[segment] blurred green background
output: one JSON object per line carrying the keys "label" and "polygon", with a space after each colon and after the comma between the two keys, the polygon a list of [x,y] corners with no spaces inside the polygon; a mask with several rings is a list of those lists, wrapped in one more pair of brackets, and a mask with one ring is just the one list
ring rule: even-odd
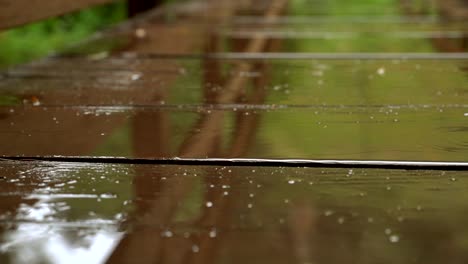
{"label": "blurred green background", "polygon": [[[87,37],[92,33],[123,20],[127,17],[127,4],[125,0],[120,0],[113,3],[94,7],[84,10],[62,16],[49,19],[4,31],[0,31],[0,68],[4,68],[11,65],[23,63],[48,54],[55,51],[58,51]],[[182,0],[165,0],[165,3],[179,2]]]}
{"label": "blurred green background", "polygon": [[[30,24],[5,31],[0,31],[0,69],[12,65],[23,63],[62,49],[88,37],[92,33],[123,20],[127,17],[127,4],[125,0],[119,0],[114,3],[100,6]],[[397,0],[354,0],[348,1],[294,0],[289,3],[289,13],[296,16],[319,15],[327,14],[331,16],[370,16],[387,15],[396,16],[401,15],[401,3]],[[340,43],[339,47],[331,46],[328,40],[312,41],[302,40],[297,45],[310,48],[329,46],[339,52],[341,47],[349,43]],[[431,15],[435,14],[434,1],[421,0],[419,1],[410,1],[415,9],[420,9],[428,3],[432,3],[425,11],[425,15]],[[374,44],[367,41],[361,41],[357,43],[353,43],[353,45],[368,47]],[[165,4],[184,1],[185,0],[164,0]]]}

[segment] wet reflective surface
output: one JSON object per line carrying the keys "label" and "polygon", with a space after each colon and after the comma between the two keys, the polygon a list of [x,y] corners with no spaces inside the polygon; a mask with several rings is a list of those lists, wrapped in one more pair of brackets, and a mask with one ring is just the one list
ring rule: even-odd
{"label": "wet reflective surface", "polygon": [[[8,156],[22,155],[29,156],[52,155],[117,156],[147,158],[171,158],[175,157],[196,158],[223,158],[227,157],[327,159],[395,160],[434,161],[465,161],[468,153],[466,126],[466,107],[456,106],[376,106],[371,108],[359,106],[340,106],[280,107],[267,105],[262,108],[233,109],[240,106],[234,105],[222,110],[196,106],[188,109],[128,108],[50,108],[36,107],[23,110],[13,109],[13,113],[6,112],[4,121],[6,125],[2,127],[2,154]],[[55,144],[48,143],[52,137]]]}
{"label": "wet reflective surface", "polygon": [[[26,68],[15,69],[5,72],[0,87],[0,97],[8,99],[2,107],[37,106],[150,106],[154,107],[186,105],[225,104],[324,105],[357,105],[361,106],[384,105],[464,105],[467,101],[467,84],[468,59],[407,59],[402,55],[395,55],[394,59],[255,59],[224,59],[150,58],[146,57],[132,58],[121,57],[96,62],[84,59],[62,59],[52,60]],[[233,80],[241,82],[235,91],[241,95],[228,101],[219,102],[215,100],[216,95],[227,91]],[[255,90],[261,90],[264,96],[249,103],[245,94]],[[240,69],[247,66],[248,70]]]}
{"label": "wet reflective surface", "polygon": [[[372,161],[381,160],[459,162],[466,165],[468,154],[468,77],[467,32],[462,3],[456,0],[438,1],[290,1],[197,2],[154,12],[102,33],[60,55],[0,72],[0,239],[0,263],[432,263],[466,263],[468,259],[468,231],[466,225],[468,175],[464,166],[429,170],[419,169],[310,168],[273,166],[263,163],[223,166],[219,164],[163,165],[161,158],[181,163],[179,158],[318,159]],[[37,161],[53,154],[71,162]],[[77,159],[68,156],[109,156],[103,159]],[[149,158],[151,165],[126,158]],[[30,157],[19,162],[10,159],[21,156]]]}
{"label": "wet reflective surface", "polygon": [[[2,200],[0,210],[1,241],[0,256],[1,262],[54,263],[99,263],[109,259],[108,263],[159,263],[214,262],[331,263],[355,262],[364,263],[440,263],[448,260],[452,263],[463,263],[468,260],[466,240],[468,233],[465,223],[468,205],[466,201],[467,173],[452,171],[411,171],[401,170],[242,167],[94,164],[42,162],[2,162],[0,180]],[[279,254],[272,255],[273,250]]]}
{"label": "wet reflective surface", "polygon": [[[54,60],[25,69],[11,70],[1,84],[3,97],[10,100],[0,107],[2,155],[10,156],[65,155],[93,155],[156,158],[191,157],[219,157],[338,159],[444,161],[465,161],[468,154],[467,120],[468,116],[468,96],[466,86],[466,60],[403,59],[381,60],[344,60],[296,59],[292,60],[266,59],[257,60],[195,59],[151,59],[135,60],[120,58],[96,63],[84,59]],[[77,71],[72,65],[81,65]],[[56,144],[49,144],[52,137]],[[52,69],[44,72],[44,67]]]}

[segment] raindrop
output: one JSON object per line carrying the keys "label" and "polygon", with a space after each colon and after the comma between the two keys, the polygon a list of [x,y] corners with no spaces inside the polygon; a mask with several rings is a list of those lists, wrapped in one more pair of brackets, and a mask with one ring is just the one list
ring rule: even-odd
{"label": "raindrop", "polygon": [[343,224],[345,221],[344,217],[339,217],[337,221],[338,221],[339,224]]}
{"label": "raindrop", "polygon": [[289,180],[288,183],[290,184],[294,184],[296,182],[293,180]]}
{"label": "raindrop", "polygon": [[120,213],[118,213],[113,217],[117,220],[123,220],[124,218],[124,214]]}
{"label": "raindrop", "polygon": [[377,74],[381,76],[385,75],[386,70],[385,69],[384,67],[379,67],[381,68],[377,69]]}
{"label": "raindrop", "polygon": [[209,237],[211,238],[215,238],[217,236],[217,232],[215,228],[213,228],[209,233]]}
{"label": "raindrop", "polygon": [[173,233],[169,230],[167,230],[163,232],[162,235],[164,237],[165,237],[169,238],[173,236]]}
{"label": "raindrop", "polygon": [[212,208],[213,204],[211,201],[207,201],[209,202],[206,202],[206,207],[210,208],[211,206]]}
{"label": "raindrop", "polygon": [[325,216],[330,216],[334,214],[334,211],[332,210],[326,210],[324,213]]}
{"label": "raindrop", "polygon": [[399,236],[397,235],[392,235],[389,237],[389,241],[392,243],[396,243],[399,242]]}
{"label": "raindrop", "polygon": [[135,35],[136,37],[142,39],[140,38],[145,38],[147,34],[145,29],[141,28],[139,28],[135,30]]}
{"label": "raindrop", "polygon": [[133,81],[135,81],[141,78],[141,74],[132,74],[131,79]]}
{"label": "raindrop", "polygon": [[253,207],[253,204],[249,203],[247,207],[250,209]]}
{"label": "raindrop", "polygon": [[116,198],[116,195],[109,193],[104,193],[100,195],[100,198],[107,199]]}
{"label": "raindrop", "polygon": [[32,105],[35,106],[40,106],[41,104],[40,100],[38,98],[34,97],[32,99]]}
{"label": "raindrop", "polygon": [[384,232],[385,232],[385,234],[389,235],[393,232],[392,231],[390,228],[386,228]]}
{"label": "raindrop", "polygon": [[193,245],[192,248],[192,252],[197,253],[199,252],[199,246],[197,245]]}

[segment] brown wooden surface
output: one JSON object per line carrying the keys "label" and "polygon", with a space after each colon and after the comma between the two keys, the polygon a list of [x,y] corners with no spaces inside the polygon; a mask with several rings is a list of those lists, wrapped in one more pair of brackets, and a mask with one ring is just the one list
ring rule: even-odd
{"label": "brown wooden surface", "polygon": [[28,23],[44,19],[55,16],[57,16],[82,9],[95,5],[103,4],[115,1],[116,0],[48,0],[44,1],[38,0],[0,0],[0,29],[6,29]]}
{"label": "brown wooden surface", "polygon": [[[402,169],[357,168],[353,160],[424,161],[456,161],[465,164],[468,153],[467,122],[468,112],[466,36],[464,23],[440,23],[432,19],[420,18],[426,24],[416,24],[413,17],[393,19],[375,14],[368,17],[329,17],[327,24],[316,14],[319,1],[303,1],[311,3],[304,18],[295,17],[293,0],[199,0],[146,14],[101,33],[74,51],[0,72],[0,147],[0,264],[17,263],[337,263],[468,263],[468,214],[468,175],[466,170]],[[269,167],[258,159],[297,159],[342,159],[353,166],[343,168]],[[198,165],[135,164],[137,160],[124,158],[167,159],[181,163],[181,158],[248,158],[252,166],[225,164]],[[325,52],[344,45],[348,58],[328,60],[306,58],[312,54]],[[411,59],[415,52],[427,52],[429,46],[440,59]],[[446,52],[458,51],[463,58],[449,59]],[[87,156],[104,157],[99,162],[81,159]],[[330,38],[322,45],[315,45],[321,35]],[[381,59],[382,54],[392,53],[395,59]],[[253,59],[234,58],[249,54]],[[45,160],[52,155],[58,155],[57,160]]]}

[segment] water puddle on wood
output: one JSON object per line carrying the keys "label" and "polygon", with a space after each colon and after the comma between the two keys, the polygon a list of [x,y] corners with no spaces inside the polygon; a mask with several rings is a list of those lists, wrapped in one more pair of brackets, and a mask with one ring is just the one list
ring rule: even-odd
{"label": "water puddle on wood", "polygon": [[0,259],[3,263],[16,262],[81,263],[85,261],[92,263],[126,263],[130,262],[149,263],[209,262],[256,263],[261,262],[342,263],[346,261],[357,261],[365,263],[386,262],[412,262],[439,263],[447,258],[463,262],[467,260],[465,240],[468,235],[465,223],[467,172],[418,170],[347,169],[215,166],[141,165],[52,162],[11,162],[3,161],[1,165],[0,242]]}

